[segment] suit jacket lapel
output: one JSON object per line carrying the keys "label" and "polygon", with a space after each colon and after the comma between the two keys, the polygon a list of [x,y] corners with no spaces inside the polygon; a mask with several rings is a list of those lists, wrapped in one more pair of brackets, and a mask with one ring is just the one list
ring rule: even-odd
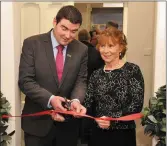
{"label": "suit jacket lapel", "polygon": [[64,66],[63,73],[60,85],[59,86],[60,88],[63,83],[67,74],[69,69],[68,70],[69,67],[72,62],[71,63],[72,55],[72,41],[67,47],[67,49],[65,61]]}
{"label": "suit jacket lapel", "polygon": [[46,57],[47,56],[50,67],[55,80],[58,86],[59,82],[58,84],[58,79],[56,71],[56,67],[55,60],[54,56],[53,49],[51,41],[51,37],[50,34],[51,36],[50,32],[52,31],[50,31],[45,35],[43,37],[44,45],[46,53]]}

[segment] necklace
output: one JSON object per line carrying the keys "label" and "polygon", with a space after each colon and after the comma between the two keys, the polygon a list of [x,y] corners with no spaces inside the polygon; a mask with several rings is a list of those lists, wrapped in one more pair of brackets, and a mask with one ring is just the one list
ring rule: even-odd
{"label": "necklace", "polygon": [[[106,66],[105,64],[103,69],[104,73],[109,73],[113,70],[106,71]],[[120,63],[118,63],[115,68],[115,69],[119,67]]]}
{"label": "necklace", "polygon": [[109,73],[113,70],[106,71],[105,67],[106,69],[106,65],[105,64],[103,69],[104,73]]}

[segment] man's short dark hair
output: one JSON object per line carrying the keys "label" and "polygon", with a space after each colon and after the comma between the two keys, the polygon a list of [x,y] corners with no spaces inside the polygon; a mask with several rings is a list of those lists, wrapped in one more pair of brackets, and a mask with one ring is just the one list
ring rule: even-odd
{"label": "man's short dark hair", "polygon": [[71,5],[67,5],[69,6],[63,6],[58,12],[56,16],[56,20],[58,24],[63,18],[68,20],[72,23],[74,24],[78,24],[78,22],[81,26],[82,22],[82,16],[79,10],[75,7]]}
{"label": "man's short dark hair", "polygon": [[107,21],[106,28],[110,27],[114,27],[118,29],[119,25],[118,27],[118,23],[111,21],[109,21],[108,23]]}

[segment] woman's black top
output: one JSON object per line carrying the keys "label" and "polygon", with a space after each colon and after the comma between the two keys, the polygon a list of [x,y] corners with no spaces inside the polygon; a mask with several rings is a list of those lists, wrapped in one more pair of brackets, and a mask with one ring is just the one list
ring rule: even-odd
{"label": "woman's black top", "polygon": [[[103,68],[101,68],[93,72],[91,76],[89,81],[87,93],[84,101],[84,105],[87,109],[89,115],[89,109],[94,109],[92,115],[96,117],[106,116],[109,117],[119,117],[135,113],[137,113],[141,112],[143,106],[144,94],[144,80],[141,72],[139,66],[136,65],[132,63],[126,62],[121,68],[110,71],[107,73],[104,72]],[[112,121],[111,123],[111,127],[109,128],[118,129],[129,129],[134,128],[136,127],[134,121]]]}

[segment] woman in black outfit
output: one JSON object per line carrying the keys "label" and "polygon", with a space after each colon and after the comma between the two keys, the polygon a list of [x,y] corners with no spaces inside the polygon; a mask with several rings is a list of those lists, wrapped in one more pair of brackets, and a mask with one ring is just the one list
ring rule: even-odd
{"label": "woman in black outfit", "polygon": [[[143,106],[144,94],[144,82],[142,74],[138,65],[128,62],[123,61],[122,59],[125,55],[127,43],[125,35],[120,30],[112,28],[108,28],[100,34],[97,47],[100,52],[102,58],[105,62],[104,67],[94,71],[90,78],[87,93],[85,98],[84,105],[87,109],[89,115],[89,109],[91,109],[92,105],[96,107],[93,114],[97,117],[114,117],[114,118],[136,113],[141,112]],[[136,126],[134,121],[112,121],[96,120],[93,128],[90,142],[89,146],[136,146],[136,132],[135,130]]]}

